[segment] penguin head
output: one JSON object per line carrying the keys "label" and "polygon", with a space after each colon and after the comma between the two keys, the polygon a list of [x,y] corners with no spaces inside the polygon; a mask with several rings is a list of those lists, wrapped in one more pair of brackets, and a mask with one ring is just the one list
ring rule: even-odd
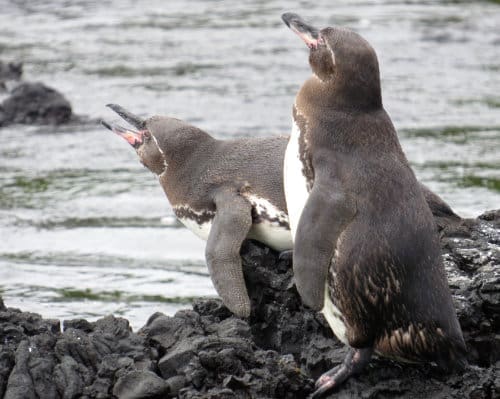
{"label": "penguin head", "polygon": [[103,125],[127,141],[136,151],[142,164],[154,173],[160,175],[166,171],[167,165],[167,161],[164,153],[160,147],[156,138],[150,130],[147,125],[148,120],[144,120],[126,110],[121,106],[113,104],[106,105],[137,129],[137,130],[121,126],[116,124],[112,124],[102,121]]}
{"label": "penguin head", "polygon": [[328,27],[320,30],[308,24],[299,16],[293,13],[284,13],[282,18],[286,25],[300,37],[310,49],[309,58],[309,63],[314,74],[332,95],[330,97],[345,104],[353,103],[359,105],[381,105],[380,80],[377,56],[371,45],[358,34],[348,29],[337,27]]}
{"label": "penguin head", "polygon": [[109,124],[103,121],[103,125],[126,140],[136,151],[142,164],[157,175],[162,175],[168,168],[181,166],[186,163],[189,156],[207,140],[212,140],[211,136],[201,130],[178,119],[164,116],[154,116],[147,119],[142,119],[133,114],[116,104],[111,104],[107,106],[117,113],[125,120],[134,126],[137,130],[123,127],[116,124]]}

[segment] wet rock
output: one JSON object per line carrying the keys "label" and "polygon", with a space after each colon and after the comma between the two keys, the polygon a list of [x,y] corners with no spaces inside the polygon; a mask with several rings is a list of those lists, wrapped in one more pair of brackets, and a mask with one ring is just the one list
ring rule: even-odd
{"label": "wet rock", "polygon": [[190,362],[196,355],[197,352],[202,345],[204,340],[202,339],[197,338],[191,339],[182,340],[168,350],[164,356],[159,360],[158,365],[162,377],[166,379],[175,376],[180,372],[182,372]]}
{"label": "wet rock", "polygon": [[71,119],[72,113],[72,109],[68,100],[60,93],[54,89],[41,83],[24,82],[15,87],[10,94],[0,105],[0,126],[13,123],[34,124],[46,124],[57,125],[65,123]]}
{"label": "wet rock", "polygon": [[80,396],[86,386],[91,384],[93,379],[93,374],[84,366],[80,364],[72,357],[70,355],[59,358],[59,362],[54,369],[54,373],[53,374],[55,386],[60,397],[69,398],[76,398]]}
{"label": "wet rock", "polygon": [[[248,323],[233,316],[225,309],[219,300],[206,300],[195,302],[193,311],[180,311],[173,317],[157,315],[140,331],[147,335],[147,340],[157,347],[161,357],[158,363],[159,373],[172,385],[172,394],[177,391],[180,398],[211,397],[299,397],[304,395],[310,383],[305,375],[300,370],[296,362],[273,351],[267,351],[256,347]],[[279,394],[288,387],[289,393]],[[300,381],[293,386],[292,380]]]}
{"label": "wet rock", "polygon": [[449,277],[450,287],[455,300],[458,316],[464,335],[468,350],[468,359],[470,363],[483,367],[494,366],[500,358],[500,217],[500,211],[493,211],[484,214],[475,220],[466,220],[463,224],[469,225],[468,236],[458,238],[451,235],[442,239],[445,264]]}
{"label": "wet rock", "polygon": [[23,66],[22,62],[5,62],[0,60],[0,92],[2,95],[2,100],[0,103],[0,127],[14,123],[59,125],[67,122],[72,119],[72,109],[70,103],[65,99],[63,95],[54,89],[38,82],[22,82]]}
{"label": "wet rock", "polygon": [[117,381],[113,390],[113,394],[120,399],[132,399],[155,398],[163,398],[169,391],[169,386],[166,381],[150,371],[133,371],[126,374]]}
{"label": "wet rock", "polygon": [[[437,370],[424,365],[403,365],[384,359],[375,359],[362,375],[347,382],[344,387],[330,396],[337,398],[367,397],[486,398],[498,397],[500,390],[499,380],[500,362],[499,342],[500,338],[500,211],[490,211],[476,219],[463,220],[452,217],[438,225],[442,238],[443,256],[453,297],[468,349],[468,360],[471,367],[462,375],[443,375]],[[323,372],[342,362],[347,350],[332,334],[322,316],[302,307],[292,284],[290,270],[272,251],[255,243],[249,243],[243,254],[245,273],[248,282],[253,288],[250,293],[254,305],[250,322],[255,341],[258,345],[284,353],[292,353],[304,371],[314,379]]]}
{"label": "wet rock", "polygon": [[[303,307],[293,284],[290,259],[280,259],[277,253],[257,243],[247,242],[242,251],[244,271],[253,306],[250,320],[237,319],[218,299],[198,300],[193,305],[193,309],[180,311],[172,317],[156,312],[138,333],[132,332],[126,320],[109,316],[94,322],[71,320],[63,322],[64,332],[58,320],[44,320],[38,315],[5,307],[0,298],[0,398],[166,398],[306,398],[313,390],[313,382],[322,372],[342,362],[347,350],[333,335],[322,316]],[[331,394],[330,398],[403,398],[414,397],[437,398],[495,398],[500,396],[500,211],[492,211],[472,220],[449,220],[439,226],[442,237],[443,256],[453,297],[468,349],[469,366],[463,374],[445,375],[430,365],[404,365],[384,359],[374,359],[363,374],[346,382],[339,391]]]}

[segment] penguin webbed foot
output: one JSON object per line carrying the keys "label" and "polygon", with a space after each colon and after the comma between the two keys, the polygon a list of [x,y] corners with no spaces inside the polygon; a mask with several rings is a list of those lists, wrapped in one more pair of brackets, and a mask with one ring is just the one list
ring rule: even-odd
{"label": "penguin webbed foot", "polygon": [[315,399],[319,398],[331,390],[338,387],[349,378],[354,375],[359,374],[369,362],[373,353],[373,348],[364,348],[362,349],[351,349],[341,365],[336,366],[322,375],[320,377],[316,382],[315,387],[316,389],[313,393],[310,398]]}

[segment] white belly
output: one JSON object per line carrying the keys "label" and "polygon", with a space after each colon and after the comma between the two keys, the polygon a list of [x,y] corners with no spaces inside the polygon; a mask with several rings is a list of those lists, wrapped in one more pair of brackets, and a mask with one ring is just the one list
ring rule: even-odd
{"label": "white belly", "polygon": [[[290,232],[287,228],[281,227],[269,222],[261,222],[263,223],[254,224],[251,228],[247,236],[250,239],[254,239],[267,245],[277,251],[282,251],[292,249],[293,245]],[[186,218],[179,218],[179,221],[187,228],[200,238],[207,242],[213,222],[206,222],[200,225],[194,220]]]}
{"label": "white belly", "polygon": [[[248,194],[244,196],[252,205],[256,214],[261,216],[262,221],[258,223],[253,224],[247,236],[247,237],[261,242],[278,251],[282,251],[292,249],[293,245],[290,231],[287,227],[288,221],[288,216],[285,211],[281,210],[265,199],[253,194]],[[207,241],[212,227],[213,218],[202,224],[198,224],[193,218],[178,218],[183,225],[203,240]],[[199,215],[200,212],[190,211]]]}
{"label": "white belly", "polygon": [[277,226],[267,222],[261,222],[263,223],[254,224],[251,229],[248,235],[248,238],[254,239],[265,244],[279,252],[292,249],[293,245],[290,230],[283,227]]}
{"label": "white belly", "polygon": [[292,239],[294,241],[300,217],[309,195],[307,188],[307,181],[302,171],[303,165],[300,159],[299,146],[299,140],[300,130],[294,120],[293,122],[292,133],[286,149],[284,161],[284,188],[290,224]]}
{"label": "white belly", "polygon": [[328,294],[328,290],[325,284],[325,295],[324,306],[321,311],[325,317],[330,327],[338,339],[345,344],[348,345],[347,333],[347,329],[345,324],[342,318],[340,310],[333,304]]}
{"label": "white belly", "polygon": [[253,194],[249,193],[244,196],[251,203],[255,213],[259,217],[260,221],[253,224],[247,237],[261,242],[278,251],[282,251],[292,249],[293,245],[290,231],[287,227],[289,220],[287,213],[274,205],[268,200]]}
{"label": "white belly", "polygon": [[209,221],[201,224],[198,224],[195,220],[187,218],[178,218],[179,220],[182,224],[196,235],[207,242],[208,239],[212,224],[212,220]]}

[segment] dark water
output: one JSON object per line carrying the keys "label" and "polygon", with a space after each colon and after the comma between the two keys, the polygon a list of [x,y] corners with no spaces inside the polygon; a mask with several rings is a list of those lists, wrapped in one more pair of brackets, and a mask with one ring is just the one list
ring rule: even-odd
{"label": "dark water", "polygon": [[[73,104],[75,113],[93,118],[115,118],[103,105],[114,101],[141,115],[167,114],[188,120],[220,138],[288,134],[294,95],[309,73],[306,48],[280,21],[281,12],[293,10],[302,14],[319,26],[338,24],[355,28],[371,42],[379,54],[385,105],[399,131],[400,140],[419,178],[444,197],[460,215],[471,216],[500,205],[500,6],[490,2],[389,1],[224,1],[12,1],[2,0],[0,16],[0,59],[25,61],[25,80],[40,80],[62,91]],[[56,128],[48,127],[12,126],[0,129],[0,291],[8,306],[20,307],[58,318],[95,317],[110,313],[128,316],[135,327],[141,326],[153,311],[171,313],[197,296],[214,295],[203,260],[204,243],[178,224],[154,176],[140,166],[131,147],[93,122]]]}

